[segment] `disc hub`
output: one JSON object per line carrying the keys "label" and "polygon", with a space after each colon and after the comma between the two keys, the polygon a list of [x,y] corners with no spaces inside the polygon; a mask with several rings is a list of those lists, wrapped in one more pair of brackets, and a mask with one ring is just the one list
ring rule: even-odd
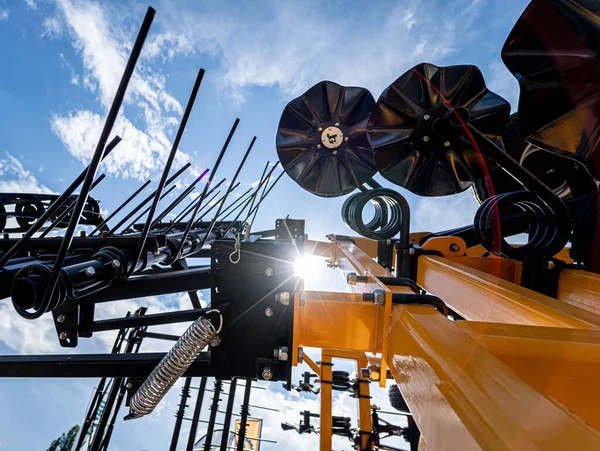
{"label": "disc hub", "polygon": [[329,149],[335,149],[339,147],[344,141],[344,135],[341,129],[336,126],[329,126],[322,131],[321,135],[321,139],[322,145]]}

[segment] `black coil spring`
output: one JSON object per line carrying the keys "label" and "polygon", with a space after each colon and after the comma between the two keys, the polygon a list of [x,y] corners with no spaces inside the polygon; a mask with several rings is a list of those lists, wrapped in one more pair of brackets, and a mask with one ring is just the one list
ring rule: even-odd
{"label": "black coil spring", "polygon": [[[553,209],[532,192],[524,191],[519,191],[500,194],[489,198],[481,204],[475,216],[474,223],[474,231],[483,247],[494,254],[507,258],[519,261],[549,259],[564,248],[570,236],[570,219],[556,214]],[[526,244],[514,247],[507,243],[502,232],[502,219],[511,216],[524,215],[526,220],[529,238]]]}
{"label": "black coil spring", "polygon": [[44,300],[44,295],[48,280],[52,272],[52,267],[44,264],[33,264],[21,268],[15,275],[12,287],[11,294],[13,305],[18,314],[24,318],[33,320],[39,318],[45,313],[49,312],[60,306],[65,301],[68,289],[65,279],[65,275],[61,272],[56,285],[52,296],[48,300]]}
{"label": "black coil spring", "polygon": [[[361,192],[359,192],[347,198],[342,207],[342,218],[345,224],[360,235],[375,240],[386,240],[391,238],[398,234],[403,228],[404,223],[407,219],[408,205],[404,197],[397,192],[393,190],[385,188],[377,188]],[[367,203],[371,203],[376,211],[374,217],[369,223],[365,224],[362,217],[363,211]]]}

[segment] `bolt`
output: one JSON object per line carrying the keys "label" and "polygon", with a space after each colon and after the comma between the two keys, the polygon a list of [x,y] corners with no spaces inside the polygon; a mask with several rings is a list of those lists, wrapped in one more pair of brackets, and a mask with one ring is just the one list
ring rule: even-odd
{"label": "bolt", "polygon": [[65,340],[69,338],[69,333],[65,331],[64,331],[59,334],[59,339],[64,341]]}
{"label": "bolt", "polygon": [[299,363],[303,363],[304,354],[303,352],[303,348],[301,347],[299,347],[297,353],[298,364]]}
{"label": "bolt", "polygon": [[334,125],[337,127],[341,126],[340,125],[339,122],[336,122]]}
{"label": "bolt", "polygon": [[375,305],[381,306],[385,304],[385,292],[382,290],[374,290],[373,293],[374,297],[373,301]]}
{"label": "bolt", "polygon": [[299,295],[299,304],[300,306],[304,306],[305,304],[305,293],[303,290]]}
{"label": "bolt", "polygon": [[276,301],[280,303],[285,306],[288,306],[290,302],[290,293],[288,292],[279,292],[281,293],[277,293],[275,297]]}
{"label": "bolt", "polygon": [[321,128],[320,126],[318,129],[318,132],[322,132],[323,130],[322,126]]}
{"label": "bolt", "polygon": [[111,266],[116,269],[120,267],[121,265],[119,261],[115,259],[111,261]]}
{"label": "bolt", "polygon": [[363,379],[370,379],[371,371],[369,368],[361,368],[360,371],[360,378]]}
{"label": "bolt", "polygon": [[85,269],[85,274],[89,277],[90,277],[94,276],[96,272],[94,268],[90,266]]}
{"label": "bolt", "polygon": [[429,137],[427,136],[423,136],[422,140],[425,142],[428,142],[429,141]]}
{"label": "bolt", "polygon": [[344,137],[344,141],[347,142],[349,141],[349,138],[348,137]]}
{"label": "bolt", "polygon": [[267,381],[269,381],[272,379],[273,375],[272,371],[270,367],[265,367],[262,372],[262,378]]}
{"label": "bolt", "polygon": [[64,323],[67,319],[67,315],[62,314],[58,316],[56,320],[59,323]]}
{"label": "bolt", "polygon": [[337,150],[335,150],[331,153],[334,155],[337,155],[338,151],[337,153]]}
{"label": "bolt", "polygon": [[430,117],[428,114],[425,114],[423,117],[424,120],[427,121],[431,118]]}
{"label": "bolt", "polygon": [[452,243],[449,247],[450,251],[453,252],[458,252],[460,250],[460,246],[458,244],[454,243]]}
{"label": "bolt", "polygon": [[86,232],[85,230],[81,230],[80,233],[80,237],[86,237]]}
{"label": "bolt", "polygon": [[272,317],[273,315],[273,311],[270,307],[266,308],[264,312],[266,317]]}
{"label": "bolt", "polygon": [[131,389],[133,386],[134,385],[130,382],[129,382],[125,385],[127,389]]}
{"label": "bolt", "polygon": [[444,144],[445,147],[450,147],[451,143],[449,141],[445,141]]}
{"label": "bolt", "polygon": [[553,261],[548,261],[546,267],[546,269],[550,270],[554,269],[556,265],[555,264]]}
{"label": "bolt", "polygon": [[358,283],[367,283],[368,281],[368,276],[360,276],[353,272],[347,274],[347,283],[350,285],[355,285]]}
{"label": "bolt", "polygon": [[573,166],[574,169],[577,170],[579,169],[579,165],[578,163],[574,163]]}
{"label": "bolt", "polygon": [[392,241],[393,240],[390,239],[386,240],[386,244],[389,245],[393,244],[392,243]]}
{"label": "bolt", "polygon": [[317,144],[316,148],[317,146],[317,149],[321,149],[322,145],[321,147],[321,144]]}
{"label": "bolt", "polygon": [[274,273],[273,269],[271,267],[267,267],[269,268],[266,268],[265,273],[266,276],[271,277]]}
{"label": "bolt", "polygon": [[289,356],[288,355],[288,348],[286,347],[281,347],[277,350],[278,352],[277,358],[282,361],[287,361]]}
{"label": "bolt", "polygon": [[416,252],[414,248],[410,248],[405,251],[410,255],[415,255],[415,251]]}

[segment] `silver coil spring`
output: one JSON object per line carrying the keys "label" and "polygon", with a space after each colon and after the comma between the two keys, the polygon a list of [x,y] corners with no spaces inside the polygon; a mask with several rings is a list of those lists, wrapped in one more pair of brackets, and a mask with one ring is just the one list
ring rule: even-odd
{"label": "silver coil spring", "polygon": [[[199,318],[185,331],[172,348],[165,356],[133,396],[130,403],[130,410],[133,417],[141,417],[151,413],[170,389],[189,367],[207,345],[216,346],[220,343],[219,335],[223,324],[222,315],[220,319],[220,325],[217,330],[205,316]],[[206,313],[221,313],[216,310],[211,310]]]}

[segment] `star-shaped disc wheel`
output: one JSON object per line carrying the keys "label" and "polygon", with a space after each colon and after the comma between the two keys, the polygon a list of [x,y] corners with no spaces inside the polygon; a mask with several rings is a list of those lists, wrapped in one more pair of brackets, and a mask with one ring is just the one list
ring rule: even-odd
{"label": "star-shaped disc wheel", "polygon": [[468,65],[441,67],[422,62],[401,76],[382,93],[370,118],[367,136],[372,147],[377,168],[384,178],[419,195],[428,196],[441,196],[461,192],[471,186],[474,181],[486,176],[489,163],[478,150],[466,125],[471,124],[490,139],[501,146],[501,137],[510,113],[509,102],[486,88],[482,74],[476,66]]}
{"label": "star-shaped disc wheel", "polygon": [[373,155],[366,137],[366,129],[369,117],[375,105],[375,100],[368,90],[358,87],[345,87],[329,81],[322,81],[312,87],[301,96],[289,102],[282,114],[277,132],[276,145],[279,159],[285,172],[304,189],[319,196],[330,197],[342,196],[351,192],[374,176],[376,171]]}

